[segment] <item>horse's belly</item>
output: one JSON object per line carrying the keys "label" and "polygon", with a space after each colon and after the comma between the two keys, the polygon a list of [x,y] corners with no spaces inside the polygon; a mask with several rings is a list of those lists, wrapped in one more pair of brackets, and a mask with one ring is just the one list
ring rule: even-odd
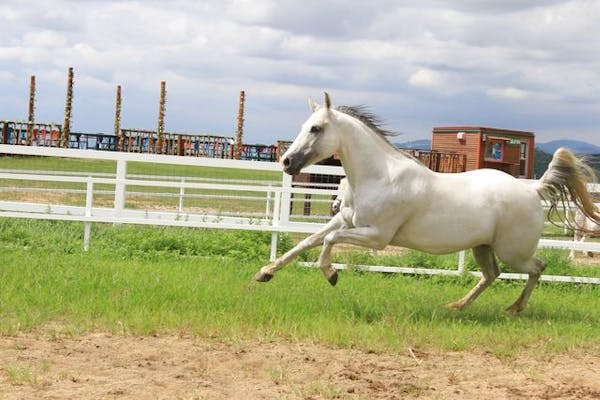
{"label": "horse's belly", "polygon": [[419,217],[414,217],[402,225],[393,238],[392,244],[434,254],[442,254],[454,252],[484,244],[492,244],[497,225],[497,217],[488,210],[473,210],[469,213],[461,213],[459,209],[454,212],[425,214]]}
{"label": "horse's belly", "polygon": [[484,244],[488,244],[492,242],[493,238],[492,233],[480,230],[472,231],[467,231],[458,227],[451,229],[443,229],[439,227],[434,227],[426,232],[419,230],[403,229],[396,234],[391,243],[392,245],[399,246],[434,254],[446,254],[468,249]]}

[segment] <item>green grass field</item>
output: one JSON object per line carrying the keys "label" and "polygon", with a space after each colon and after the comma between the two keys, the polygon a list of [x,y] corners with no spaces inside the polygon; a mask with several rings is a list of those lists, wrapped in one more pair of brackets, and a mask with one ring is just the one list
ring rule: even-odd
{"label": "green grass field", "polygon": [[[539,354],[550,354],[578,349],[600,355],[600,286],[542,283],[534,292],[528,308],[519,317],[509,315],[503,311],[520,293],[524,283],[498,281],[469,308],[461,312],[449,311],[442,305],[464,295],[476,281],[470,277],[420,277],[341,271],[337,287],[330,287],[318,270],[302,268],[293,264],[282,271],[268,284],[253,282],[253,275],[268,259],[270,234],[258,232],[224,231],[182,228],[166,228],[95,224],[90,252],[82,252],[82,225],[78,223],[0,219],[0,334],[10,335],[25,331],[75,335],[91,331],[108,331],[125,334],[151,334],[159,332],[181,332],[233,341],[251,338],[311,341],[343,347],[355,347],[377,351],[399,351],[410,348],[449,350],[479,349],[502,355],[513,355],[524,351]],[[294,244],[289,236],[282,236],[279,249],[285,250]],[[556,268],[573,269],[557,254],[551,262],[565,264]],[[341,253],[338,257],[357,257]],[[420,260],[434,263],[433,258]]]}
{"label": "green grass field", "polygon": [[[151,174],[167,176],[212,178],[219,177],[223,179],[245,179],[281,181],[281,173],[272,171],[262,171],[222,168],[183,166],[160,164],[153,164],[138,162],[127,162],[127,174]],[[116,161],[108,161],[67,158],[24,156],[6,156],[0,158],[0,168],[5,169],[39,170],[92,173],[116,173]]]}

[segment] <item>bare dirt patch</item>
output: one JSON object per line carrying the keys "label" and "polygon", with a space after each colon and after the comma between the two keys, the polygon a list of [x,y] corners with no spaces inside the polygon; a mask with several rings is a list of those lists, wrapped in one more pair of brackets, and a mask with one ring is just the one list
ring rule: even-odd
{"label": "bare dirt patch", "polygon": [[123,336],[104,333],[95,333],[73,338],[61,338],[24,334],[14,337],[0,337],[0,399],[246,399],[413,399],[417,398],[450,399],[600,399],[600,361],[596,356],[563,354],[550,357],[521,356],[504,358],[481,352],[425,352],[408,349],[400,353],[371,353],[357,350],[339,349],[307,343],[273,342],[264,343],[248,341],[224,343],[220,340],[173,335],[150,337]]}

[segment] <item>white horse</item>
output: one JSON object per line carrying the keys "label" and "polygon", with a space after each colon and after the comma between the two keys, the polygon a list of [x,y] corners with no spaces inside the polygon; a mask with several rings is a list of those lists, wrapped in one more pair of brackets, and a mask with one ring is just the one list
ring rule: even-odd
{"label": "white horse", "polygon": [[[591,237],[596,237],[600,236],[600,225],[592,219],[588,217],[578,209],[577,209],[575,213],[574,224],[573,228],[574,234],[574,241],[584,242],[587,239]],[[569,256],[570,260],[575,258],[575,250],[571,250]],[[593,252],[589,251],[587,253],[588,257],[593,257]]]}
{"label": "white horse", "polygon": [[297,174],[303,168],[338,153],[347,177],[348,187],[344,197],[344,207],[318,232],[308,237],[282,256],[260,270],[255,277],[258,281],[269,281],[276,272],[304,250],[323,244],[318,263],[328,281],[335,286],[338,274],[331,264],[331,249],[335,244],[344,243],[379,249],[391,244],[435,254],[451,253],[471,248],[483,275],[473,289],[461,299],[448,305],[449,309],[461,309],[473,301],[500,273],[495,256],[515,271],[528,274],[529,278],[520,296],[507,310],[517,313],[524,308],[546,264],[534,256],[544,223],[543,198],[555,205],[570,195],[585,215],[600,223],[600,217],[584,185],[589,169],[566,149],[557,149],[548,170],[540,180],[532,184],[526,184],[501,171],[485,169],[449,174],[433,172],[405,152],[397,150],[386,138],[389,133],[381,129],[376,118],[359,107],[333,107],[327,92],[322,107],[310,101],[312,114],[304,124],[298,136],[282,158],[283,170],[289,174]]}

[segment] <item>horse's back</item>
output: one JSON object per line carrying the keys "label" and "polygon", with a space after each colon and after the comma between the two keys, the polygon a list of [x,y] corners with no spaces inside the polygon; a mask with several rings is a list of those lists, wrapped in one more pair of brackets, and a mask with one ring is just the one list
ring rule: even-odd
{"label": "horse's back", "polygon": [[499,209],[503,214],[518,204],[522,207],[526,205],[536,208],[541,205],[541,200],[534,185],[527,181],[517,179],[506,173],[492,169],[481,169],[455,174],[435,174],[436,182],[434,183],[444,195],[442,202],[446,202],[449,199],[456,203],[461,203],[464,208]]}

